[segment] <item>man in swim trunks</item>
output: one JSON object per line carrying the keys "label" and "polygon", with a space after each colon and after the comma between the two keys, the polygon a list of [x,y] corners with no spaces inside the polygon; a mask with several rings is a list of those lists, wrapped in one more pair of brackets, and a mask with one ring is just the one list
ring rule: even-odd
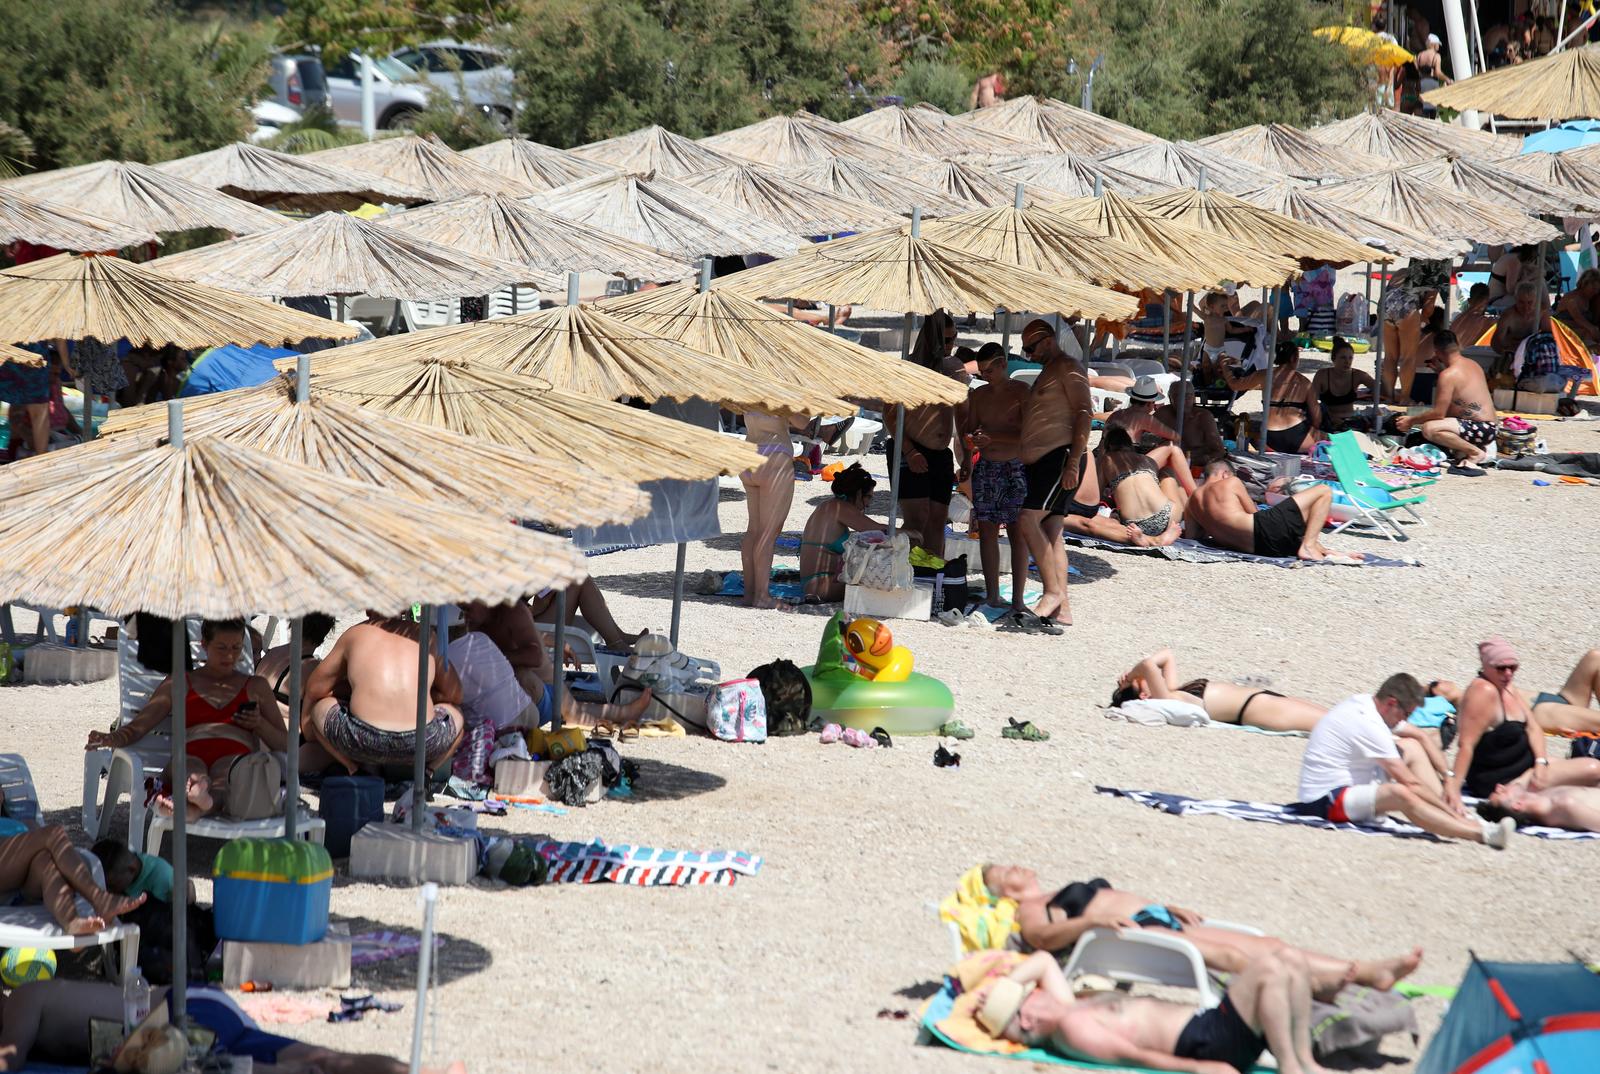
{"label": "man in swim trunks", "polygon": [[1359,558],[1328,550],[1319,539],[1332,507],[1332,493],[1326,485],[1316,483],[1266,509],[1259,509],[1234,471],[1227,455],[1209,457],[1204,463],[1204,480],[1187,503],[1185,519],[1215,544],[1237,551],[1275,558],[1295,557],[1309,561],[1359,562]]}
{"label": "man in swim trunks", "polygon": [[1068,1059],[1205,1074],[1242,1074],[1252,1068],[1269,1045],[1283,1074],[1323,1074],[1311,1053],[1311,996],[1305,960],[1288,951],[1257,958],[1231,979],[1219,1007],[1196,1013],[1192,1005],[1113,992],[1076,997],[1054,957],[1042,951],[1026,959],[1004,976],[978,988],[977,1022],[991,1035],[1033,1047],[1044,1047]]}
{"label": "man in swim trunks", "polygon": [[1432,355],[1427,358],[1428,367],[1439,374],[1432,405],[1425,413],[1397,418],[1396,428],[1403,434],[1417,427],[1426,439],[1450,453],[1458,461],[1448,470],[1452,474],[1475,477],[1485,475],[1478,465],[1487,459],[1486,447],[1495,441],[1498,419],[1493,400],[1483,369],[1474,361],[1463,356],[1455,333],[1445,330],[1434,334]]}
{"label": "man in swim trunks", "polygon": [[[1003,525],[1008,531],[1012,575],[1012,611],[1025,611],[1024,590],[1028,575],[1029,548],[1016,531],[1017,516],[1028,494],[1025,466],[1018,456],[1022,431],[1023,412],[1030,393],[1027,385],[1009,379],[1007,354],[999,344],[989,342],[978,351],[978,371],[985,384],[970,391],[965,407],[957,414],[963,453],[962,474],[970,474],[974,517],[978,526],[988,607],[1001,607],[1000,590],[999,534]],[[975,465],[970,456],[975,449],[979,457]]]}
{"label": "man in swim trunks", "polygon": [[[307,740],[300,763],[309,771],[319,771],[335,760],[353,774],[361,766],[410,765],[415,751],[418,684],[418,624],[369,612],[368,620],[345,631],[306,682],[302,724]],[[432,770],[444,764],[455,750],[463,733],[460,681],[452,669],[438,667],[436,656],[429,655],[427,688],[434,710],[425,730],[425,749],[428,767]]]}
{"label": "man in swim trunks", "polygon": [[1057,633],[1072,622],[1067,591],[1067,558],[1062,536],[1064,518],[1068,513],[1091,517],[1098,512],[1099,490],[1096,468],[1088,465],[1087,443],[1092,421],[1092,400],[1084,367],[1061,351],[1050,323],[1034,319],[1022,331],[1023,354],[1043,365],[1024,405],[1018,456],[1024,463],[1028,490],[1015,526],[1040,570],[1044,593],[1032,611],[1047,632]]}

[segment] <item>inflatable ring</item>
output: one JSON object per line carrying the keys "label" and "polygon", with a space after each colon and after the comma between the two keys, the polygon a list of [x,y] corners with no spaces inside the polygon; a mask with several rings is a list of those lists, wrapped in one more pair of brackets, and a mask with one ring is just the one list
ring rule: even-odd
{"label": "inflatable ring", "polygon": [[877,682],[861,676],[844,665],[844,648],[841,631],[843,617],[836,614],[825,628],[815,664],[801,669],[812,688],[812,715],[822,723],[834,723],[867,731],[880,727],[891,735],[934,735],[954,715],[954,701],[951,690],[939,680],[914,671],[905,681]]}
{"label": "inflatable ring", "polygon": [[[1371,344],[1366,340],[1355,337],[1345,337],[1346,341],[1351,347],[1354,354],[1365,354],[1370,350]],[[1317,349],[1324,352],[1331,352],[1333,347],[1333,337],[1316,337],[1311,344]]]}

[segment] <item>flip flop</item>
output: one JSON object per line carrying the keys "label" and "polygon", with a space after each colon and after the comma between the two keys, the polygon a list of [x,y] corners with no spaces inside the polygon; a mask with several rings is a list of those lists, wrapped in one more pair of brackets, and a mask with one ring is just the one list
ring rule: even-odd
{"label": "flip flop", "polygon": [[875,727],[870,734],[870,738],[883,748],[892,748],[893,744],[891,736],[881,727]]}
{"label": "flip flop", "polygon": [[1064,633],[1064,629],[1051,618],[1041,617],[1030,611],[1024,610],[1015,613],[1030,633],[1040,633],[1052,636],[1058,636]]}
{"label": "flip flop", "polygon": [[936,749],[932,763],[937,767],[960,767],[961,761],[961,755],[948,750],[941,744]]}
{"label": "flip flop", "polygon": [[1008,718],[1008,726],[1001,731],[1002,738],[1035,742],[1049,740],[1050,733],[1039,728],[1031,721],[1018,721],[1014,718]]}
{"label": "flip flop", "polygon": [[969,740],[975,737],[975,732],[959,719],[952,719],[941,726],[939,732],[941,736],[961,740]]}
{"label": "flip flop", "polygon": [[1486,471],[1480,468],[1474,466],[1463,464],[1457,464],[1449,466],[1446,473],[1457,476],[1473,477],[1473,478],[1486,476]]}
{"label": "flip flop", "polygon": [[1008,613],[994,623],[994,629],[999,632],[1036,635],[1046,632],[1027,619],[1020,613],[1013,611]]}

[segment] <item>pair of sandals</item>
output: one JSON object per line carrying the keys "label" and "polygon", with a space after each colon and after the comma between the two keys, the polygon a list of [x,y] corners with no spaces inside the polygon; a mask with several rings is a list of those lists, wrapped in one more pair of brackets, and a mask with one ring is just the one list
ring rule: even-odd
{"label": "pair of sandals", "polygon": [[1064,628],[1051,617],[1042,617],[1026,609],[1016,609],[1002,617],[996,624],[996,630],[1003,632],[1036,635],[1059,636],[1064,633]]}

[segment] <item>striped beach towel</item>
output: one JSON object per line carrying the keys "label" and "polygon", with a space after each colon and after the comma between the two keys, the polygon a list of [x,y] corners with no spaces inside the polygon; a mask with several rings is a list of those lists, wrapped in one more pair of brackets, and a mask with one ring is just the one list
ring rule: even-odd
{"label": "striped beach towel", "polygon": [[598,839],[589,843],[546,840],[538,842],[535,848],[549,863],[548,883],[587,883],[607,882],[637,886],[732,886],[740,876],[755,876],[761,868],[762,857],[744,852],[719,850],[691,851],[622,844],[608,844]]}

